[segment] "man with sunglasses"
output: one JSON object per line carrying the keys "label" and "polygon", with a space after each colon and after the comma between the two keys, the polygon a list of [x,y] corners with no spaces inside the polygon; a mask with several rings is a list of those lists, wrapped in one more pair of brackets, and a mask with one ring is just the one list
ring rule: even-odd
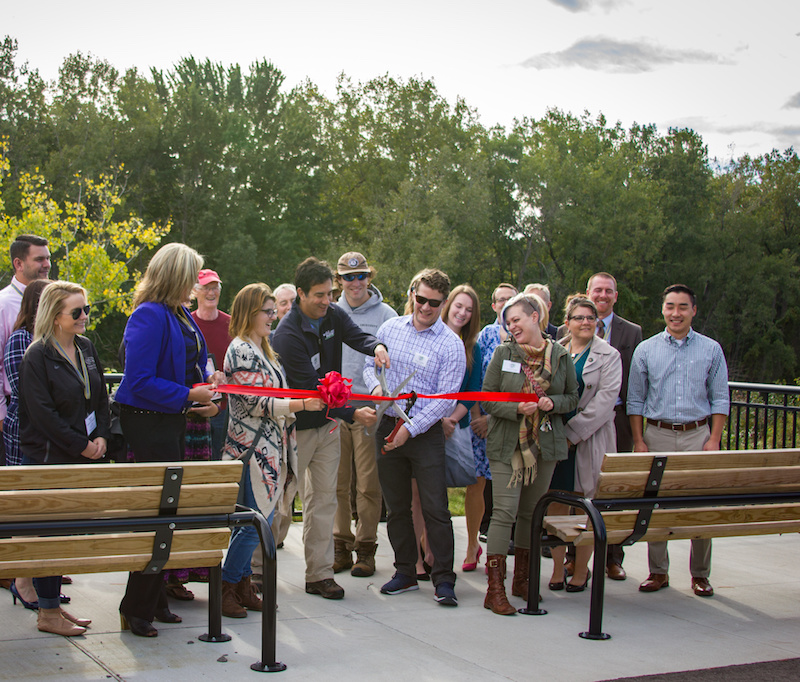
{"label": "man with sunglasses", "polygon": [[[340,421],[340,440],[341,456],[339,465],[337,493],[338,504],[334,524],[334,574],[349,568],[352,576],[368,577],[374,574],[378,523],[381,515],[381,492],[374,449],[374,438],[367,436],[362,426],[356,422]],[[337,265],[336,282],[342,293],[338,304],[362,330],[374,335],[384,322],[398,314],[383,301],[382,293],[371,283],[375,273],[361,253],[348,251],[339,258]],[[363,379],[363,367],[365,356],[345,344],[342,348],[342,375],[353,380],[353,393],[369,393]],[[357,516],[355,535],[352,530],[353,510],[351,504],[351,489],[355,489],[355,509]],[[372,402],[350,401],[354,407],[372,407]],[[358,555],[354,565],[352,554],[354,549]]]}
{"label": "man with sunglasses", "polygon": [[[326,262],[310,257],[298,266],[294,277],[298,296],[297,302],[283,318],[272,335],[271,344],[280,356],[290,388],[313,390],[329,371],[342,371],[342,348],[344,344],[365,355],[374,356],[374,362],[384,367],[389,366],[389,357],[385,346],[372,335],[360,329],[340,307],[332,303],[333,273]],[[370,406],[359,407],[348,406],[321,412],[304,411],[297,414],[296,425],[298,455],[298,487],[303,506],[303,535],[306,565],[306,592],[330,599],[342,599],[345,591],[333,579],[334,548],[333,527],[337,503],[336,492],[340,454],[339,431],[331,417],[368,426],[375,423],[377,412]]]}
{"label": "man with sunglasses", "polygon": [[[418,589],[415,566],[418,552],[418,539],[415,535],[412,520],[412,479],[416,480],[430,547],[434,556],[431,578],[435,587],[435,601],[444,606],[458,606],[454,588],[456,577],[453,571],[454,543],[445,479],[445,439],[441,420],[451,414],[456,400],[418,398],[407,412],[411,423],[402,422],[393,438],[388,439],[400,422],[400,414],[390,407],[378,426],[375,441],[379,478],[389,512],[387,530],[395,555],[395,575],[381,589],[382,593],[392,595]],[[463,342],[441,321],[441,309],[450,292],[450,280],[446,274],[437,269],[426,269],[416,277],[410,288],[413,314],[388,320],[378,329],[377,338],[392,349],[392,364],[385,377],[388,390],[393,392],[410,374],[415,373],[403,390],[423,394],[453,393],[459,390],[466,371],[466,359]],[[365,362],[364,381],[374,395],[382,391],[374,368]]]}
{"label": "man with sunglasses", "polygon": [[[9,285],[0,290],[0,349],[4,349],[7,341],[13,330],[21,305],[23,294],[28,284],[37,279],[47,279],[51,266],[51,259],[47,239],[34,235],[18,235],[10,245],[9,252],[14,275]],[[3,396],[0,400],[0,432],[7,412],[7,402],[11,394],[11,387],[0,362],[0,385],[3,389]],[[5,445],[0,439],[0,465],[5,464]]]}

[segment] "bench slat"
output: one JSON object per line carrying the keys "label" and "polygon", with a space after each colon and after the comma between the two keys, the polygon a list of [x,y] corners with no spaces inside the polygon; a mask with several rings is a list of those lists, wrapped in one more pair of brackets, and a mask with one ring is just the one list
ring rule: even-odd
{"label": "bench slat", "polygon": [[[22,561],[4,563],[0,569],[0,578],[29,577],[41,577],[55,575],[143,570],[151,560],[151,554],[147,554],[86,558],[41,560],[34,563]],[[210,551],[196,551],[177,553],[172,553],[164,568],[166,569],[205,567],[217,566],[223,559],[223,550],[212,550]]]}
{"label": "bench slat", "polygon": [[733,451],[720,451],[681,453],[610,453],[605,455],[601,470],[608,473],[638,471],[649,472],[654,454],[668,454],[668,463],[667,470],[691,470],[745,468],[756,468],[760,469],[771,467],[800,466],[800,449],[783,449],[779,450]]}
{"label": "bench slat", "polygon": [[161,463],[127,464],[92,464],[49,466],[30,465],[26,466],[3,467],[0,471],[0,491],[70,488],[128,487],[134,485],[150,486],[163,484],[164,472],[168,466],[183,466],[182,484],[213,484],[238,483],[241,477],[242,462],[237,460],[230,461]]}
{"label": "bench slat", "polygon": [[[784,492],[796,491],[800,485],[800,467],[788,467],[784,466],[763,468],[713,470],[709,471],[671,470],[671,460],[664,472],[658,494],[659,497],[706,495]],[[648,478],[648,472],[618,473],[600,473],[595,499],[632,498],[642,498]]]}
{"label": "bench slat", "polygon": [[[11,522],[17,520],[57,520],[62,517],[73,519],[132,516],[158,515],[162,486],[135,486],[114,488],[88,488],[64,490],[25,490],[0,492],[0,522]],[[192,513],[205,513],[188,510],[208,510],[215,509],[223,513],[233,513],[238,493],[238,483],[229,483],[198,485],[181,485],[178,515]]]}

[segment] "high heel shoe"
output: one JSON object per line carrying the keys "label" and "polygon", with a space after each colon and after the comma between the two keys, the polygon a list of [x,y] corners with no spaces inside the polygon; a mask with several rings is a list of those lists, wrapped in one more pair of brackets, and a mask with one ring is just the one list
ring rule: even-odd
{"label": "high heel shoe", "polygon": [[483,552],[482,547],[479,546],[478,550],[476,554],[476,558],[475,562],[467,562],[465,561],[462,565],[462,571],[467,572],[476,570],[478,564],[481,556]]}
{"label": "high heel shoe", "polygon": [[581,592],[585,590],[591,577],[591,571],[588,571],[586,579],[582,585],[572,584],[574,583],[568,583],[566,586],[566,591],[572,593]]}
{"label": "high heel shoe", "polygon": [[62,615],[65,619],[78,626],[84,628],[88,628],[92,621],[88,619],[79,618],[72,615],[62,609],[60,609]]}
{"label": "high heel shoe", "polygon": [[151,625],[153,624],[144,619],[133,616],[126,616],[124,613],[120,612],[121,626],[122,630],[130,630],[131,633],[137,636],[144,637],[156,637],[158,634],[158,630]]}
{"label": "high heel shoe", "polygon": [[565,584],[567,576],[566,570],[565,568],[564,575],[564,580],[559,582],[549,582],[548,586],[549,590],[554,591],[560,591],[565,589]]}
{"label": "high heel shoe", "polygon": [[173,613],[166,607],[162,609],[156,610],[154,616],[156,620],[162,623],[182,623],[182,618],[178,615]]}
{"label": "high heel shoe", "polygon": [[9,589],[12,594],[13,603],[15,606],[18,599],[24,607],[28,609],[38,611],[39,608],[38,599],[34,601],[30,602],[26,601],[20,594],[16,586],[15,582],[12,582]]}

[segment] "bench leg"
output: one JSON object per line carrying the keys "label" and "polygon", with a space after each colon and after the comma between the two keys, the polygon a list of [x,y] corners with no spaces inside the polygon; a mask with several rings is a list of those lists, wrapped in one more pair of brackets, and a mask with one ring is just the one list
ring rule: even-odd
{"label": "bench leg", "polygon": [[594,532],[594,551],[589,626],[589,630],[578,634],[581,638],[595,640],[606,640],[612,638],[607,634],[602,632],[602,620],[604,601],[604,595],[607,539],[604,525],[598,511],[593,506],[586,509],[593,522]]}
{"label": "bench leg", "polygon": [[259,534],[263,564],[263,579],[262,596],[263,600],[262,623],[262,659],[249,667],[253,670],[260,672],[278,672],[286,670],[287,666],[283,663],[276,661],[277,597],[277,557],[274,538],[272,534],[271,528],[262,515],[257,513],[254,519],[254,523]]}
{"label": "bench leg", "polygon": [[226,642],[231,640],[231,636],[222,632],[221,623],[221,586],[222,582],[221,575],[221,564],[210,568],[208,588],[209,592],[209,632],[201,635],[198,639],[205,642]]}

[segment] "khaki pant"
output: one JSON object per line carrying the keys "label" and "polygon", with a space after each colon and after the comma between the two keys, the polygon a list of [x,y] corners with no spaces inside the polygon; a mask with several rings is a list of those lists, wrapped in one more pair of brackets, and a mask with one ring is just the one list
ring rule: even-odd
{"label": "khaki pant", "polygon": [[[684,432],[667,430],[649,424],[644,433],[644,440],[650,452],[700,451],[711,435],[708,425]],[[708,578],[710,574],[711,554],[711,539],[696,539],[691,541],[690,560],[690,573],[693,578]],[[650,573],[669,574],[669,558],[667,546],[667,542],[649,542],[648,547],[648,559]]]}
{"label": "khaki pant", "polygon": [[306,565],[306,582],[315,582],[333,577],[334,546],[333,541],[333,524],[337,506],[336,491],[340,452],[338,427],[331,432],[333,421],[319,427],[297,431],[298,465],[298,490],[303,506],[303,536]]}
{"label": "khaki pant", "polygon": [[[381,491],[378,473],[374,437],[365,436],[363,426],[357,423],[349,424],[342,421],[340,425],[340,446],[341,454],[338,471],[337,497],[338,501],[334,524],[334,538],[345,542],[350,551],[356,544],[375,543],[377,539],[377,531],[381,510]],[[355,535],[351,527],[352,517],[351,492],[353,484],[355,478],[355,508],[358,518]]]}

